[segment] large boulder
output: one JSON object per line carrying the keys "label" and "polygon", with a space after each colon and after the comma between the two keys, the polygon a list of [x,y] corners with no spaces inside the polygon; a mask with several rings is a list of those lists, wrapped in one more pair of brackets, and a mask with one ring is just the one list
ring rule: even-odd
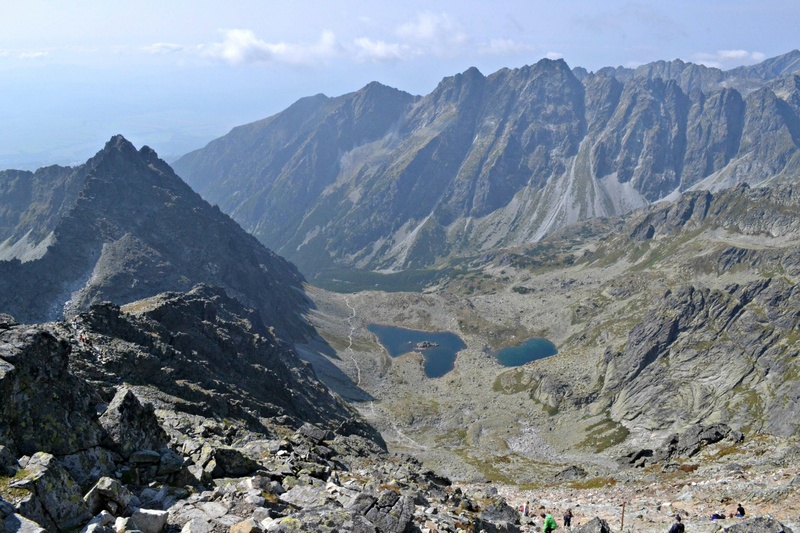
{"label": "large boulder", "polygon": [[168,441],[168,437],[159,423],[151,404],[142,404],[131,390],[126,388],[121,388],[117,392],[107,409],[100,417],[100,423],[108,434],[104,444],[128,460],[134,452],[141,450],[154,450],[164,447]]}
{"label": "large boulder", "polygon": [[611,533],[611,529],[606,521],[597,517],[596,517],[585,524],[577,526],[573,526],[571,530],[574,533]]}
{"label": "large boulder", "polygon": [[213,478],[232,477],[241,477],[253,474],[263,467],[257,462],[245,456],[242,452],[237,449],[229,447],[219,447],[214,449],[213,453],[213,457],[206,466],[205,469],[210,472]]}
{"label": "large boulder", "polygon": [[95,406],[101,399],[87,383],[71,374],[68,370],[71,349],[69,343],[56,337],[48,331],[26,326],[15,326],[8,329],[0,329],[0,445],[8,446],[16,456],[29,455],[42,451],[61,456],[77,452],[99,444],[103,430],[96,422]]}
{"label": "large boulder", "polygon": [[60,458],[60,462],[73,478],[85,491],[95,483],[102,477],[112,475],[121,459],[120,456],[110,450],[99,446],[95,446]]}
{"label": "large boulder", "polygon": [[82,498],[80,487],[51,454],[40,452],[33,455],[16,475],[14,480],[8,486],[14,490],[15,497],[12,501],[18,513],[49,529],[67,530],[81,526],[92,517]]}
{"label": "large boulder", "polygon": [[723,529],[723,532],[730,533],[793,533],[792,529],[784,525],[776,519],[769,517],[754,517]]}
{"label": "large boulder", "polygon": [[365,513],[366,518],[376,526],[381,531],[388,533],[403,533],[409,526],[413,519],[415,508],[413,498],[405,495],[400,495],[395,491],[386,489],[380,494],[374,506]]}
{"label": "large boulder", "polygon": [[131,501],[132,495],[130,491],[118,481],[108,477],[103,477],[89,491],[84,497],[86,504],[93,515],[97,514],[104,510],[109,512],[113,515],[118,515],[126,509]]}
{"label": "large boulder", "polygon": [[143,533],[161,533],[166,526],[169,514],[167,511],[146,509],[138,509],[131,515],[130,520],[135,526],[135,528]]}
{"label": "large boulder", "polygon": [[19,466],[16,459],[9,449],[8,447],[0,445],[0,476],[13,476],[19,468]]}
{"label": "large boulder", "polygon": [[587,474],[586,470],[579,466],[573,465],[561,471],[554,476],[554,482],[560,483],[577,480],[578,479],[586,478]]}
{"label": "large boulder", "polygon": [[720,441],[727,437],[731,430],[726,424],[714,424],[709,426],[698,425],[690,428],[680,436],[677,446],[677,453],[680,455],[690,457],[697,453],[706,446]]}

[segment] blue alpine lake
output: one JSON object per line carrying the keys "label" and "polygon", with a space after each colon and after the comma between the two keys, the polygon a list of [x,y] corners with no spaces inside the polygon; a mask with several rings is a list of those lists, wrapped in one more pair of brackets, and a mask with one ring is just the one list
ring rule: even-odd
{"label": "blue alpine lake", "polygon": [[507,367],[513,367],[520,366],[529,362],[551,356],[558,353],[556,346],[548,340],[543,338],[531,338],[517,346],[513,346],[504,348],[496,352],[495,356],[500,364]]}
{"label": "blue alpine lake", "polygon": [[453,369],[457,352],[467,347],[464,341],[455,334],[447,332],[430,332],[376,324],[368,324],[367,329],[376,335],[380,343],[393,358],[414,351],[420,352],[423,356],[425,374],[430,378],[435,378],[443,376]]}

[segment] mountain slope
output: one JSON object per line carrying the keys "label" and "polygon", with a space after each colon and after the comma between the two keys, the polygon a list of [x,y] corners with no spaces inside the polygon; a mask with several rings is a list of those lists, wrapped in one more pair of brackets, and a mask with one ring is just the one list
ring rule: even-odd
{"label": "mountain slope", "polygon": [[[723,424],[749,441],[761,434],[796,438],[800,425],[797,408],[800,389],[798,354],[800,255],[800,223],[797,184],[749,188],[744,184],[721,191],[689,191],[674,202],[661,202],[625,216],[581,222],[534,243],[451,260],[445,266],[435,288],[420,292],[365,292],[341,294],[315,289],[310,293],[316,304],[312,320],[331,346],[348,346],[334,362],[377,401],[362,410],[394,448],[411,450],[443,472],[458,476],[483,475],[489,478],[527,482],[542,474],[542,462],[561,461],[544,469],[548,479],[588,454],[599,472],[628,452],[667,450],[665,441],[705,426]],[[388,359],[367,326],[383,323],[416,330],[456,333],[468,346],[457,354],[454,369],[441,378],[427,378],[418,353]],[[535,337],[551,340],[559,354],[509,368],[495,359],[496,351]]]}
{"label": "mountain slope", "polygon": [[201,282],[225,288],[230,295],[257,309],[265,322],[285,334],[301,335],[309,329],[301,315],[308,302],[302,291],[302,278],[294,267],[265,248],[220,211],[204,202],[147,146],[138,151],[122,136],[116,136],[86,164],[73,168],[52,167],[32,173],[5,172],[0,190],[0,203],[4,208],[0,271],[0,309],[25,322],[44,321],[85,309],[92,303],[108,300],[121,304],[169,290],[184,291]]}
{"label": "mountain slope", "polygon": [[218,204],[255,236],[314,276],[336,267],[395,271],[435,265],[445,257],[534,241],[578,220],[621,214],[691,188],[721,189],[742,182],[753,184],[790,179],[800,168],[798,55],[796,51],[754,67],[726,72],[680,62],[650,64],[636,69],[603,69],[595,73],[570,68],[562,61],[543,60],[534,65],[484,76],[474,68],[445,79],[428,95],[418,98],[374,84],[334,100],[319,96],[303,100],[271,118],[242,127],[177,161],[174,168],[208,200]]}

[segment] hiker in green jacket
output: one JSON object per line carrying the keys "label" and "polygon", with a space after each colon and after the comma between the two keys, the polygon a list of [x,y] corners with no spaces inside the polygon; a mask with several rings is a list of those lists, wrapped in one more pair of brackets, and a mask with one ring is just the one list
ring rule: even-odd
{"label": "hiker in green jacket", "polygon": [[540,515],[544,520],[542,528],[543,533],[550,533],[558,528],[556,522],[550,513],[544,514],[546,513],[541,513]]}

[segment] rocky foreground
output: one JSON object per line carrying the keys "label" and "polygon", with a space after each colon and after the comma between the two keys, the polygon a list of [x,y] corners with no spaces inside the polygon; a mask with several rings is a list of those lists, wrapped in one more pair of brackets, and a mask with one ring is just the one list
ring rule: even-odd
{"label": "rocky foreground", "polygon": [[[47,531],[237,532],[275,531],[368,532],[512,532],[536,530],[542,520],[519,515],[518,509],[524,500],[559,517],[568,506],[576,513],[572,531],[621,531],[623,501],[626,505],[624,531],[666,531],[674,514],[681,513],[690,531],[790,531],[800,520],[800,444],[771,437],[742,440],[741,433],[705,429],[690,443],[685,436],[673,442],[668,452],[645,450],[625,458],[615,473],[598,479],[576,467],[562,473],[553,485],[523,488],[487,483],[459,486],[429,470],[411,456],[388,453],[379,434],[316,380],[309,367],[259,323],[258,317],[218,290],[200,287],[186,294],[166,294],[124,307],[102,304],[68,321],[32,326],[21,325],[3,314],[0,325],[0,533]],[[709,521],[710,512],[728,512],[741,501],[755,518]]]}
{"label": "rocky foreground", "polygon": [[0,531],[142,531],[146,533],[165,531],[362,531],[462,530],[517,531],[518,514],[494,493],[470,497],[408,456],[389,455],[379,434],[317,380],[310,368],[264,326],[256,313],[246,310],[219,290],[200,287],[186,294],[164,294],[123,308],[104,303],[68,321],[33,326],[17,324],[8,314],[0,317]]}

